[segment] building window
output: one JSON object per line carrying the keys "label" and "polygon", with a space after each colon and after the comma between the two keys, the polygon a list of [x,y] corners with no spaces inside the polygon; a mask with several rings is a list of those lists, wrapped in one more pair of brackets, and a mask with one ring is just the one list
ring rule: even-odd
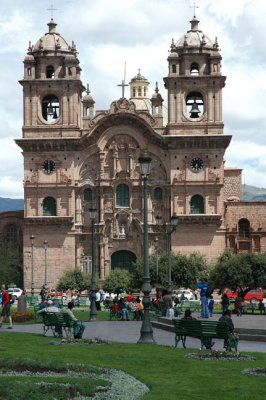
{"label": "building window", "polygon": [[27,74],[28,76],[32,76],[32,72],[31,68],[27,68]]}
{"label": "building window", "polygon": [[136,97],[136,89],[137,88],[133,87],[133,97]]}
{"label": "building window", "polygon": [[155,201],[162,201],[163,199],[163,192],[161,188],[158,187],[154,189],[154,197]]}
{"label": "building window", "polygon": [[204,214],[204,198],[200,195],[195,195],[191,198],[190,205],[190,213],[193,214]]}
{"label": "building window", "polygon": [[140,86],[138,86],[138,97],[141,97],[142,95],[142,87]]}
{"label": "building window", "polygon": [[54,67],[52,66],[47,66],[46,71],[46,77],[49,79],[54,79],[55,77]]}
{"label": "building window", "polygon": [[43,202],[43,216],[56,216],[56,200],[52,197],[46,197]]}
{"label": "building window", "polygon": [[199,67],[197,63],[192,63],[190,69],[190,74],[193,76],[198,76],[199,74]]}
{"label": "building window", "polygon": [[172,66],[172,73],[176,73],[176,66],[174,63]]}
{"label": "building window", "polygon": [[238,233],[240,237],[245,238],[249,238],[250,236],[250,224],[248,220],[244,218],[242,219],[240,219],[238,223]]}
{"label": "building window", "polygon": [[125,184],[119,184],[116,189],[116,205],[119,207],[129,207],[129,187]]}
{"label": "building window", "polygon": [[10,244],[18,242],[17,241],[17,227],[14,225],[10,225],[6,227],[5,232],[5,242]]}
{"label": "building window", "polygon": [[91,202],[92,200],[92,189],[90,188],[86,188],[84,191],[84,201]]}

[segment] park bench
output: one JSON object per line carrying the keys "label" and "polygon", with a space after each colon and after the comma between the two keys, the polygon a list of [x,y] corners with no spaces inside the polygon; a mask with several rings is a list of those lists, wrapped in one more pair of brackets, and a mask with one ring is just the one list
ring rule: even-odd
{"label": "park bench", "polygon": [[50,328],[52,332],[55,337],[58,336],[59,331],[60,332],[65,332],[66,337],[70,337],[73,336],[73,330],[74,322],[67,313],[61,312],[44,312],[41,314],[43,317],[43,331],[44,337]]}
{"label": "park bench", "polygon": [[184,348],[186,348],[186,336],[197,338],[201,341],[201,350],[204,346],[207,348],[212,348],[212,339],[215,338],[224,339],[226,346],[226,351],[231,351],[232,347],[237,351],[238,342],[238,338],[236,334],[229,331],[229,328],[226,322],[222,321],[209,321],[195,320],[177,319],[173,319],[174,326],[175,330],[175,348],[181,339]]}
{"label": "park bench", "polygon": [[193,312],[197,312],[200,311],[200,301],[194,300],[185,300],[180,303],[182,304],[178,304],[176,307],[176,308],[180,314],[181,313],[185,312],[185,310],[189,309]]}

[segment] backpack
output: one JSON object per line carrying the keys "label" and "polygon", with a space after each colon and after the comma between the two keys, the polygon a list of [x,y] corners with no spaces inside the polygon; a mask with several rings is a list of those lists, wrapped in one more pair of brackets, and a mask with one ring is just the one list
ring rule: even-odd
{"label": "backpack", "polygon": [[213,289],[208,286],[206,289],[206,290],[205,294],[207,298],[211,298],[210,297],[212,294],[214,289]]}
{"label": "backpack", "polygon": [[9,294],[9,303],[12,304],[15,302],[15,297],[11,294]]}

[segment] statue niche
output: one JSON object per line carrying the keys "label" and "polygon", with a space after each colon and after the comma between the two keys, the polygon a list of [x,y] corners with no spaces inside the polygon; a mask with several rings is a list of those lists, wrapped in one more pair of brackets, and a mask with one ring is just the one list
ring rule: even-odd
{"label": "statue niche", "polygon": [[131,136],[127,135],[117,135],[111,139],[107,146],[109,150],[108,151],[105,161],[105,165],[109,165],[109,174],[112,179],[118,178],[125,178],[127,177],[132,178],[134,174],[136,167],[135,152],[137,148],[137,144],[135,140]]}

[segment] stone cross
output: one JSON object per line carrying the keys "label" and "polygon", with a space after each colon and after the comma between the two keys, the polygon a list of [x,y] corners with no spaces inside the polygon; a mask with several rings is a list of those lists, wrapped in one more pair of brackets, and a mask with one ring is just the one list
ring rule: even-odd
{"label": "stone cross", "polygon": [[194,2],[192,7],[191,5],[190,8],[194,8],[194,17],[196,17],[196,8],[198,8],[200,7],[195,5],[197,4]]}
{"label": "stone cross", "polygon": [[51,8],[50,8],[46,10],[51,11],[51,19],[53,19],[53,11],[56,11],[57,9],[53,7],[53,4],[51,4]]}

